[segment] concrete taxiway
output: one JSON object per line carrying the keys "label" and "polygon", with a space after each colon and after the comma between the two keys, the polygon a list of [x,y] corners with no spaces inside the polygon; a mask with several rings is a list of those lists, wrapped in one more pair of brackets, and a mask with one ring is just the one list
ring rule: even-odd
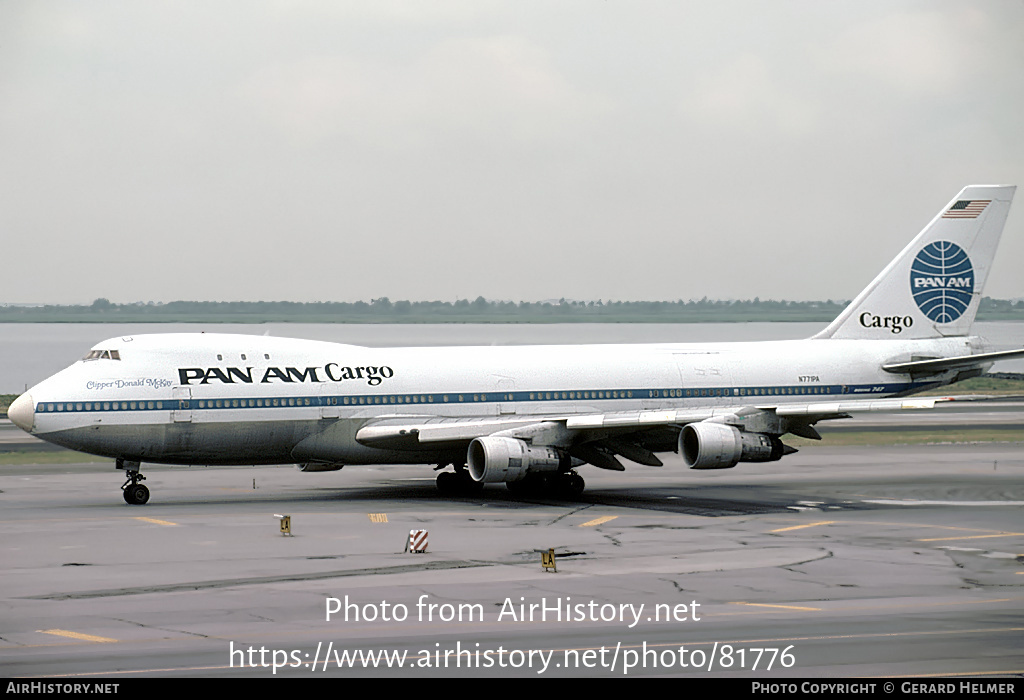
{"label": "concrete taxiway", "polygon": [[[806,449],[775,464],[746,464],[719,472],[693,472],[671,455],[663,468],[635,467],[622,474],[583,468],[589,487],[580,501],[514,500],[503,487],[488,487],[479,497],[445,498],[436,493],[431,470],[423,467],[350,467],[334,473],[304,474],[290,467],[217,469],[151,467],[145,471],[153,496],[148,506],[128,506],[121,500],[119,476],[108,463],[0,466],[0,560],[3,568],[0,676],[43,678],[171,676],[574,676],[723,675],[774,678],[798,676],[1000,675],[1024,673],[1024,443]],[[410,530],[427,530],[427,553],[404,553]],[[540,556],[555,550],[557,572],[544,570]],[[282,536],[277,515],[290,514],[292,536]]]}

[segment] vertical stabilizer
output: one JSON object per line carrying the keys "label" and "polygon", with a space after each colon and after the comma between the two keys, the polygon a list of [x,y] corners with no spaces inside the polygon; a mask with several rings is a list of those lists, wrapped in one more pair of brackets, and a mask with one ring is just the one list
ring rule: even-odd
{"label": "vertical stabilizer", "polygon": [[923,338],[967,335],[974,320],[1016,187],[973,185],[962,190],[924,229],[850,304],[817,338]]}

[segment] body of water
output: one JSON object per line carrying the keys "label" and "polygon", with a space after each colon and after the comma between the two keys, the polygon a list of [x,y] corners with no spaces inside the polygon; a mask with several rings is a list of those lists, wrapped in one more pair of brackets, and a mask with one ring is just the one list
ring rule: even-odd
{"label": "body of water", "polygon": [[[292,324],[280,323],[256,324],[0,324],[0,393],[19,393],[83,357],[93,345],[112,337],[155,333],[207,332],[302,338],[376,347],[415,346],[640,343],[662,343],[753,341],[807,338],[824,328],[827,323],[609,324]],[[978,322],[973,330],[1001,349],[1024,347],[1024,322]],[[1024,359],[997,363],[995,371],[1024,372]]]}

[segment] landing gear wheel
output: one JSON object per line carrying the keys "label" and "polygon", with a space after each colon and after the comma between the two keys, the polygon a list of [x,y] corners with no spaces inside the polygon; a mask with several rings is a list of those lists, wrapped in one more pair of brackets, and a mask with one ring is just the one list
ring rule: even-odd
{"label": "landing gear wheel", "polygon": [[578,498],[583,492],[585,488],[585,481],[576,472],[573,471],[561,474],[529,474],[519,481],[505,483],[512,496],[524,498],[556,498],[572,500]]}
{"label": "landing gear wheel", "polygon": [[148,488],[140,483],[147,478],[139,472],[141,464],[137,461],[131,461],[118,458],[116,461],[116,468],[120,470],[125,470],[127,479],[122,486],[123,495],[125,502],[131,505],[143,505],[147,503],[150,497],[150,492]]}
{"label": "landing gear wheel", "polygon": [[517,497],[530,498],[539,498],[544,496],[550,491],[548,479],[545,474],[530,473],[520,480],[512,482],[506,482],[506,486],[510,492]]}
{"label": "landing gear wheel", "polygon": [[150,491],[145,485],[136,483],[128,486],[124,489],[123,493],[126,503],[133,505],[143,505],[147,503],[150,497]]}
{"label": "landing gear wheel", "polygon": [[521,497],[529,495],[526,486],[520,481],[514,482],[510,481],[505,483],[507,490],[514,496]]}
{"label": "landing gear wheel", "polygon": [[456,493],[458,489],[459,480],[456,474],[452,472],[441,472],[436,479],[436,484],[439,491],[443,494],[448,495]]}
{"label": "landing gear wheel", "polygon": [[442,494],[449,495],[473,495],[481,492],[484,485],[482,482],[477,482],[472,479],[467,470],[464,468],[455,472],[443,472],[438,475],[436,480],[437,488]]}
{"label": "landing gear wheel", "polygon": [[484,483],[473,480],[467,473],[465,478],[460,477],[460,494],[470,496],[479,494],[483,491]]}
{"label": "landing gear wheel", "polygon": [[575,472],[570,472],[561,476],[558,481],[558,492],[564,497],[572,499],[579,497],[583,492],[585,488],[585,480]]}

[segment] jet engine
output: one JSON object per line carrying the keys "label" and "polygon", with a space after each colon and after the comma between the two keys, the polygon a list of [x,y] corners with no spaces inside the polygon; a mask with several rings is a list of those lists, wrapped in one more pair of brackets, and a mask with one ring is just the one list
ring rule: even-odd
{"label": "jet engine", "polygon": [[716,469],[733,468],[739,461],[759,462],[774,461],[780,459],[787,449],[778,438],[761,433],[744,432],[733,426],[720,423],[700,422],[685,425],[679,435],[679,452],[683,455],[685,463],[692,469]]}
{"label": "jet engine", "polygon": [[474,439],[470,444],[467,454],[467,464],[470,475],[474,481],[485,483],[506,482],[518,482],[531,473],[552,472],[569,469],[571,465],[571,458],[552,447],[532,446],[519,439],[506,437],[483,437]]}

